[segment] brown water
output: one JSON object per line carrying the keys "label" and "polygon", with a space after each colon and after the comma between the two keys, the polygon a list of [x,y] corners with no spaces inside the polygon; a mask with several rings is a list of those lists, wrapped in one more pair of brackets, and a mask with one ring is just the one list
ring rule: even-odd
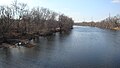
{"label": "brown water", "polygon": [[36,39],[35,42],[37,44],[36,47],[32,48],[24,48],[24,47],[5,49],[0,49],[0,68],[120,68],[120,31],[105,30],[97,28],[91,27],[85,27],[82,26],[78,27],[74,27],[74,29],[70,32],[63,34],[56,33],[54,36],[44,37],[39,37],[39,39]]}

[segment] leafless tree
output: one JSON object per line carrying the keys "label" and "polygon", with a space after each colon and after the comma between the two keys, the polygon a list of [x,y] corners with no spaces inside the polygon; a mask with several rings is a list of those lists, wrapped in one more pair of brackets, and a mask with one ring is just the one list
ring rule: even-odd
{"label": "leafless tree", "polygon": [[0,33],[3,35],[9,31],[11,26],[13,22],[12,21],[12,14],[13,16],[12,12],[11,8],[10,8],[7,6],[0,6]]}

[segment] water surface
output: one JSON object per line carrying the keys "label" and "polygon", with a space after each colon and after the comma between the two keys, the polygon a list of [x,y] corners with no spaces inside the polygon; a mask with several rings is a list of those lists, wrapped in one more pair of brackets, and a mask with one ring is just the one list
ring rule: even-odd
{"label": "water surface", "polygon": [[93,27],[79,26],[75,26],[73,30],[67,33],[62,34],[56,33],[55,35],[47,37],[39,37],[39,39],[36,39],[35,42],[37,44],[36,47],[32,48],[26,48],[22,47],[18,48],[2,49],[0,49],[0,68],[120,68],[120,31],[105,30]]}

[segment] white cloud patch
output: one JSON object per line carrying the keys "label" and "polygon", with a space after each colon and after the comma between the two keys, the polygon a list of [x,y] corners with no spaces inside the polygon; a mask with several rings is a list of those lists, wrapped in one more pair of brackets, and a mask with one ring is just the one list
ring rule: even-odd
{"label": "white cloud patch", "polygon": [[120,0],[112,0],[112,3],[120,3]]}

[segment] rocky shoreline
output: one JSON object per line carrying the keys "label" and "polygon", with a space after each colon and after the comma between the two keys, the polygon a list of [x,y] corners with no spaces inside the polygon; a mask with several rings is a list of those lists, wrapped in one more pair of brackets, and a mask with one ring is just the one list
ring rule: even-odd
{"label": "rocky shoreline", "polygon": [[0,48],[16,48],[21,46],[24,47],[30,48],[35,46],[35,42],[34,44],[32,40],[34,39],[30,40],[25,39],[27,40],[15,39],[6,39],[9,41],[5,41],[0,44]]}
{"label": "rocky shoreline", "polygon": [[36,44],[32,41],[35,39],[41,36],[46,37],[46,36],[50,36],[56,33],[57,32],[61,32],[59,33],[64,32],[66,32],[64,30],[60,31],[60,29],[56,29],[56,30],[48,32],[34,33],[22,33],[24,34],[12,32],[13,33],[7,33],[3,36],[5,37],[0,37],[0,48],[12,48],[21,47],[19,46],[30,48],[36,46]]}
{"label": "rocky shoreline", "polygon": [[[0,48],[16,48],[16,47],[20,47],[21,46],[30,48],[35,46],[35,43],[33,42],[33,39],[34,39],[40,36],[46,36],[46,35],[37,35],[37,34],[24,34],[24,35],[18,34],[17,32],[16,34],[14,33],[14,34],[7,34],[5,37],[2,37],[0,38]],[[14,34],[15,34],[15,35]]]}

